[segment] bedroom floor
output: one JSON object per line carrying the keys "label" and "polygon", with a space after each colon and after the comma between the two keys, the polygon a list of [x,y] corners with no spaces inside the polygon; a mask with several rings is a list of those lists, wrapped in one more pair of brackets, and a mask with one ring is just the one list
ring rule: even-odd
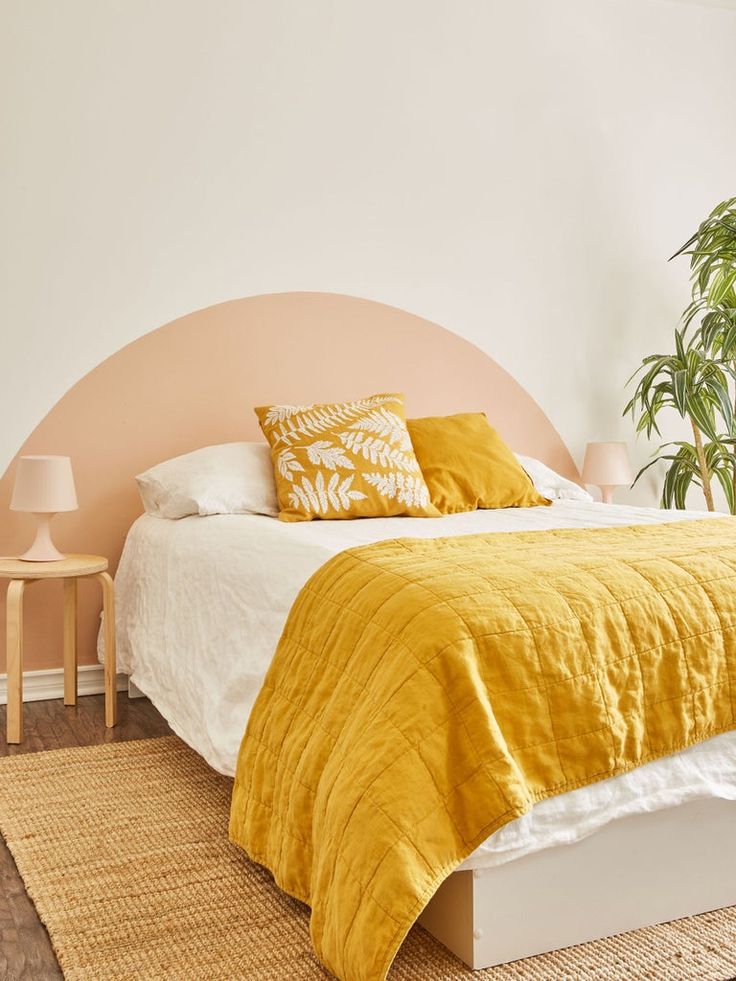
{"label": "bedroom floor", "polygon": [[[161,736],[171,733],[170,727],[146,698],[130,700],[122,692],[119,696],[119,724],[112,730],[105,729],[103,695],[80,697],[77,707],[64,707],[61,700],[31,702],[24,705],[25,738],[20,746],[8,746],[4,738],[6,708],[0,705],[0,756]],[[62,975],[45,929],[39,919],[4,842],[0,839],[0,980],[5,981],[47,981],[61,979]]]}

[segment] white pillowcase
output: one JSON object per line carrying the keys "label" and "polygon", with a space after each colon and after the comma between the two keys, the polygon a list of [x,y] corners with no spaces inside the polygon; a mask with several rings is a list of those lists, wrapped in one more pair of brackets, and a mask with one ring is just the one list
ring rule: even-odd
{"label": "white pillowcase", "polygon": [[[160,518],[177,519],[193,515],[251,513],[277,517],[279,509],[269,445],[265,441],[228,443],[205,447],[160,463],[135,478],[146,513]],[[577,484],[563,477],[536,459],[516,454],[516,458],[532,480],[537,491],[550,500],[568,500],[593,501],[592,496]]]}
{"label": "white pillowcase", "polygon": [[564,500],[593,501],[593,497],[582,487],[558,474],[540,461],[515,453],[517,459],[532,481],[537,491],[545,497],[551,500]]}
{"label": "white pillowcase", "polygon": [[192,515],[250,513],[277,516],[279,511],[269,445],[265,442],[238,442],[205,447],[160,463],[136,477],[145,512],[161,518],[176,519]]}

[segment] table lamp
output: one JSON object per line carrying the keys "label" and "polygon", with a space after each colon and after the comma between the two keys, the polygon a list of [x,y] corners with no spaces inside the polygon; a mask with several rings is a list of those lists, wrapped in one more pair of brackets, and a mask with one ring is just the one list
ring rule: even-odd
{"label": "table lamp", "polygon": [[22,456],[18,462],[10,510],[34,513],[37,521],[36,537],[30,549],[18,558],[23,560],[41,562],[60,560],[66,557],[57,550],[51,538],[50,527],[51,520],[56,512],[77,510],[78,506],[70,457],[65,456],[49,455]]}
{"label": "table lamp", "polygon": [[587,444],[582,473],[583,482],[587,484],[596,485],[600,488],[603,503],[611,504],[613,492],[616,487],[632,484],[632,473],[626,444],[622,442],[592,442]]}

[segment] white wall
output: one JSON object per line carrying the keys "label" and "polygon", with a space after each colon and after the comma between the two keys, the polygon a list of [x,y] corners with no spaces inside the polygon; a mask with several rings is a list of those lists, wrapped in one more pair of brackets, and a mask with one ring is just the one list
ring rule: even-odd
{"label": "white wall", "polygon": [[[63,0],[5,0],[0,8],[0,89],[2,101],[2,358],[0,469],[43,415],[80,376],[123,344],[179,315],[228,298],[264,292],[305,289],[343,292],[385,301],[439,322],[479,344],[522,382],[548,412],[578,460],[588,438],[626,438],[623,383],[642,355],[665,345],[689,292],[686,262],[665,263],[716,201],[735,193],[736,129],[733,125],[735,12],[717,7],[660,0],[361,0]],[[646,487],[629,499],[654,500]]]}

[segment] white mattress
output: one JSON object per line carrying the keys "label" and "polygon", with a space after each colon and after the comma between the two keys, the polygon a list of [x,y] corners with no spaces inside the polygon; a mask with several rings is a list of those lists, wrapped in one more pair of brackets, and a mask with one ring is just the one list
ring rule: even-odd
{"label": "white mattress", "polygon": [[[130,529],[116,577],[118,666],[151,699],[176,733],[220,772],[233,775],[239,745],[249,713],[275,649],[289,609],[302,585],[330,556],[355,545],[400,537],[428,537],[549,528],[642,524],[699,518],[707,515],[559,500],[547,508],[480,511],[434,519],[397,518],[285,523],[264,516],[226,515],[167,520],[144,515]],[[494,866],[540,849],[579,840],[611,820],[708,796],[736,799],[736,733],[728,733],[620,776],[540,802],[529,813],[493,834],[461,867],[468,868]]]}

